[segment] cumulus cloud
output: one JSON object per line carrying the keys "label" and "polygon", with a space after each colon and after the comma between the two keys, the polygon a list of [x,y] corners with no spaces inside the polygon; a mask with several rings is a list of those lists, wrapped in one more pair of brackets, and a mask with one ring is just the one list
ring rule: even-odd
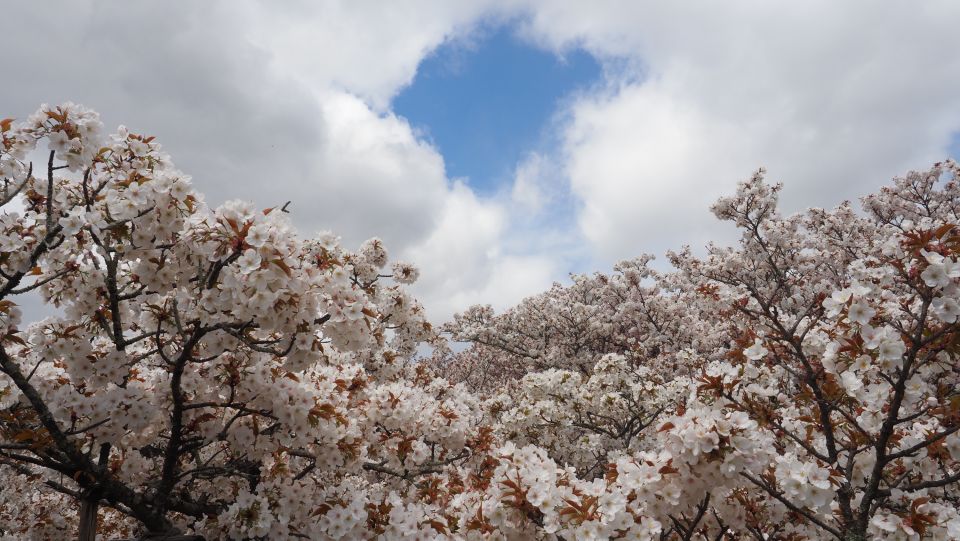
{"label": "cumulus cloud", "polygon": [[433,147],[417,139],[406,121],[389,114],[381,115],[373,111],[360,99],[350,94],[331,92],[322,99],[325,145],[312,150],[314,167],[309,173],[309,180],[297,190],[297,212],[307,214],[301,220],[316,228],[337,226],[348,245],[354,245],[372,236],[381,236],[393,250],[401,250],[423,239],[439,222],[438,214],[449,191],[442,158]]}
{"label": "cumulus cloud", "polygon": [[[960,123],[960,62],[951,40],[960,17],[960,4],[950,1],[872,3],[868,2],[599,2],[502,0],[378,2],[300,1],[279,4],[250,0],[137,2],[116,6],[90,0],[12,3],[4,8],[5,40],[18,46],[4,59],[3,114],[23,117],[42,102],[78,101],[101,111],[108,127],[124,121],[134,131],[155,134],[212,204],[239,197],[269,207],[292,199],[293,219],[307,235],[322,228],[336,231],[349,247],[377,234],[394,254],[424,269],[417,291],[437,321],[475,301],[506,305],[542,289],[566,271],[602,268],[619,258],[732,236],[706,212],[710,202],[762,165],[787,186],[782,197],[788,207],[830,206],[873,190],[891,176],[942,158]],[[516,167],[513,182],[491,197],[479,197],[467,183],[449,179],[437,149],[390,111],[390,100],[415,78],[418,64],[439,45],[466,37],[492,21],[516,23],[530,43],[559,53],[582,47],[604,63],[604,80],[566,101],[547,130],[556,130],[557,148],[535,149]]]}
{"label": "cumulus cloud", "polygon": [[723,159],[712,159],[717,146],[737,135],[736,126],[712,121],[703,113],[676,98],[655,83],[622,87],[613,93],[582,100],[573,108],[573,121],[567,131],[564,158],[571,189],[581,203],[577,219],[578,225],[598,256],[608,261],[643,252],[661,253],[676,246],[678,240],[700,245],[716,237],[714,224],[706,219],[709,203],[730,189],[729,181],[741,175],[731,148]]}
{"label": "cumulus cloud", "polygon": [[783,199],[787,207],[828,206],[868,193],[894,176],[944,158],[953,136],[960,127],[960,60],[948,40],[960,18],[960,5],[947,1],[924,3],[814,2],[792,3],[735,1],[719,3],[601,2],[586,8],[579,2],[538,3],[523,28],[529,39],[556,50],[582,46],[607,62],[608,87],[574,102],[561,154],[572,190],[582,203],[577,222],[599,260],[605,261],[688,242],[697,245],[718,234],[706,209],[710,201],[762,165],[786,184]]}
{"label": "cumulus cloud", "polygon": [[349,248],[374,235],[383,238],[391,252],[424,268],[418,291],[431,314],[439,321],[473,302],[493,302],[502,306],[548,285],[555,267],[535,257],[514,256],[506,246],[510,221],[504,200],[478,198],[466,185],[447,178],[442,155],[413,131],[407,121],[389,112],[389,100],[412,79],[422,58],[447,39],[460,39],[493,13],[481,3],[416,2],[405,5],[361,2],[296,2],[283,5],[247,0],[212,2],[144,2],[119,8],[94,1],[13,4],[4,10],[5,19],[19,22],[6,27],[5,39],[23,45],[22,54],[10,55],[7,68],[11,74],[0,88],[6,115],[26,116],[42,102],[78,101],[101,111],[108,127],[124,121],[134,132],[155,134],[212,205],[234,198],[251,200],[266,208],[291,200],[292,218],[306,235],[326,228],[338,233]]}
{"label": "cumulus cloud", "polygon": [[544,156],[538,153],[533,153],[517,165],[511,190],[511,201],[521,208],[535,214],[541,211],[545,204],[549,203],[549,194],[545,192],[544,184],[546,171],[548,164]]}
{"label": "cumulus cloud", "polygon": [[402,88],[411,83],[421,60],[446,40],[463,38],[471,33],[481,21],[498,16],[491,0],[466,0],[454,2],[431,0],[409,0],[404,2],[299,0],[285,3],[281,10],[272,2],[244,0],[240,4],[248,22],[246,34],[252,41],[271,53],[272,64],[313,88],[341,88],[357,95],[380,111],[387,108],[392,97]]}
{"label": "cumulus cloud", "polygon": [[403,257],[422,265],[421,281],[416,290],[432,316],[443,319],[472,304],[491,304],[498,308],[505,308],[523,297],[548,287],[558,271],[556,260],[536,253],[511,252],[507,251],[510,240],[504,237],[512,234],[509,217],[504,207],[497,202],[480,200],[468,187],[459,182],[454,184],[452,191],[439,214],[439,224],[425,241],[405,252]]}

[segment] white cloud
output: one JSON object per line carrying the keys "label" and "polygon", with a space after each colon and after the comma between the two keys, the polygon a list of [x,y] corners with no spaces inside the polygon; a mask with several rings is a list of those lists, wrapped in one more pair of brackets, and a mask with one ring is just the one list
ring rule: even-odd
{"label": "white cloud", "polygon": [[[835,2],[526,2],[519,0],[372,2],[305,1],[279,4],[247,0],[211,2],[140,2],[119,7],[86,0],[12,3],[4,8],[6,41],[22,45],[6,58],[4,83],[0,88],[5,115],[26,116],[41,102],[78,101],[101,111],[107,124],[124,123],[157,136],[213,204],[237,196],[267,207],[292,199],[293,218],[305,233],[332,228],[351,246],[374,234],[383,237],[392,253],[419,264],[424,272],[417,290],[437,320],[475,301],[504,306],[544,288],[577,260],[579,270],[602,267],[619,258],[724,237],[706,207],[761,165],[784,182],[787,206],[828,205],[871,191],[891,176],[942,158],[951,135],[960,129],[960,59],[952,42],[960,15],[960,4],[951,1]],[[421,59],[444,42],[463,39],[485,21],[518,17],[530,42],[561,52],[582,46],[604,62],[606,83],[568,101],[555,126],[563,145],[554,153],[531,154],[516,167],[514,182],[489,199],[448,178],[440,153],[389,110],[390,99],[413,80]]]}
{"label": "white cloud", "polygon": [[490,0],[470,0],[451,2],[432,0],[415,0],[402,2],[307,0],[285,2],[281,10],[275,3],[251,0],[243,3],[247,21],[246,33],[254,43],[271,52],[273,65],[313,88],[341,88],[357,94],[379,110],[384,110],[398,90],[412,82],[420,61],[447,39],[457,38],[472,31],[481,18],[492,16]]}
{"label": "white cloud", "polygon": [[601,262],[647,250],[655,251],[717,236],[707,205],[718,194],[732,191],[734,184],[762,165],[786,184],[783,198],[787,207],[828,206],[868,193],[894,176],[944,158],[952,136],[960,127],[960,59],[950,41],[960,17],[960,4],[953,2],[888,2],[881,6],[868,2],[812,2],[792,3],[743,1],[716,3],[605,2],[601,3],[555,2],[537,5],[524,31],[532,40],[557,50],[582,45],[606,60],[610,86],[573,104],[563,155],[574,194],[583,202],[578,222]]}
{"label": "white cloud", "polygon": [[299,187],[296,211],[306,215],[299,220],[310,223],[313,228],[335,228],[340,231],[348,245],[354,245],[372,236],[381,236],[393,251],[401,250],[429,235],[439,222],[438,215],[449,192],[442,158],[433,147],[417,139],[406,121],[389,114],[379,115],[358,98],[346,93],[331,92],[323,96],[322,104],[324,144],[316,149],[304,149],[313,155],[315,167],[307,176],[309,185]]}
{"label": "white cloud", "polygon": [[532,153],[517,165],[514,174],[514,178],[510,196],[512,202],[524,211],[536,214],[540,212],[549,201],[549,193],[546,193],[544,184],[546,180],[544,177],[547,173],[548,165],[544,157],[538,153]]}
{"label": "white cloud", "polygon": [[[7,28],[7,41],[29,45],[8,60],[11,76],[0,89],[7,115],[26,116],[42,102],[78,101],[101,111],[108,126],[124,122],[134,131],[154,134],[213,205],[232,198],[249,199],[266,208],[291,200],[292,219],[306,235],[327,228],[342,236],[348,248],[374,235],[383,238],[391,252],[424,268],[418,289],[431,313],[442,319],[473,302],[492,302],[503,306],[546,286],[556,269],[543,259],[514,254],[509,248],[509,202],[499,197],[482,201],[466,186],[447,179],[442,157],[433,146],[418,137],[407,122],[388,111],[389,99],[412,80],[423,57],[447,39],[461,39],[483,18],[494,15],[482,3],[429,1],[401,3],[324,1],[277,4],[253,1],[189,2],[145,2],[117,7],[81,1],[10,5],[3,15],[21,23]],[[36,39],[36,27],[49,29],[43,40]]]}
{"label": "white cloud", "polygon": [[734,126],[712,121],[704,113],[674,98],[656,83],[621,88],[611,94],[582,100],[573,108],[573,120],[566,133],[565,159],[572,191],[582,204],[578,217],[578,225],[597,255],[607,261],[647,252],[658,254],[677,246],[678,241],[701,244],[714,236],[714,224],[709,221],[707,208],[712,201],[730,189],[731,183],[724,184],[716,179],[735,179],[739,174],[731,148],[723,159],[711,159],[717,148],[738,135]]}
{"label": "white cloud", "polygon": [[502,309],[529,295],[548,287],[558,272],[556,260],[536,254],[511,254],[505,250],[511,233],[509,217],[503,205],[493,201],[483,201],[477,198],[469,188],[458,182],[453,187],[438,214],[440,223],[423,242],[405,251],[403,257],[421,266],[421,282],[414,287],[433,319],[442,320],[472,304],[490,304]]}

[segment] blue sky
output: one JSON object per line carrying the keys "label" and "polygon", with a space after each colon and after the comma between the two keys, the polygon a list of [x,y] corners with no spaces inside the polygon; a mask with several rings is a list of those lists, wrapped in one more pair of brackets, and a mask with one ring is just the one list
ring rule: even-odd
{"label": "blue sky", "polygon": [[455,178],[467,177],[469,185],[481,193],[491,193],[511,180],[516,166],[528,152],[547,150],[556,143],[551,124],[562,103],[578,92],[586,90],[601,78],[601,66],[592,56],[581,49],[574,49],[561,56],[534,46],[518,37],[512,25],[502,25],[483,29],[466,39],[447,41],[423,60],[418,68],[415,80],[394,99],[392,106],[395,113],[406,118],[443,155],[448,176]]}

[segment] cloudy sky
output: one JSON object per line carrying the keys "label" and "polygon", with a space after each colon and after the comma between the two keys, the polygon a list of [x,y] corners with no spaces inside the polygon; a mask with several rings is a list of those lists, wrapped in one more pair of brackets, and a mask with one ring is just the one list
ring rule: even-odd
{"label": "cloudy sky", "polygon": [[105,2],[4,2],[4,54],[0,116],[25,117],[41,103],[76,101],[98,110],[109,128],[123,123],[135,132],[154,134],[212,204],[240,197],[266,207],[292,199],[293,219],[306,235],[330,228],[351,248],[372,235],[384,238],[393,257],[416,262],[423,270],[417,292],[435,320],[479,301],[505,307],[574,271],[607,270],[618,259],[732,237],[707,211],[711,202],[762,165],[784,185],[784,206],[791,211],[810,206],[830,207],[871,192],[892,177],[960,153],[960,62],[955,37],[960,20],[960,3],[953,0],[910,1],[704,2],[464,0],[258,2],[254,0]]}

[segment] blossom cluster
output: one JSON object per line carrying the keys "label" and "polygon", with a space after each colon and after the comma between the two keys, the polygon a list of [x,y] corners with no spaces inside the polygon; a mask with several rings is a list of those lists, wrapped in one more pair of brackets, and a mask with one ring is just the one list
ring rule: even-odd
{"label": "blossom cluster", "polygon": [[[95,516],[97,533],[107,539],[179,532],[215,539],[942,539],[960,539],[960,166],[950,161],[904,177],[863,200],[864,214],[846,204],[782,217],[777,209],[778,188],[756,174],[712,209],[743,232],[737,247],[710,246],[702,258],[687,249],[667,254],[675,270],[655,272],[647,255],[619,263],[610,274],[579,275],[498,315],[490,307],[473,307],[437,329],[406,287],[420,276],[413,264],[390,261],[386,246],[376,237],[350,251],[331,232],[301,239],[288,219],[286,206],[264,209],[236,200],[211,209],[153,138],[121,129],[105,135],[96,113],[74,104],[43,108],[22,122],[0,121],[0,174],[4,181],[0,227],[0,488],[0,516],[0,539],[71,538]],[[25,322],[19,304],[32,292],[55,309],[41,321]],[[27,161],[43,144],[49,151],[45,168]],[[466,348],[448,348],[445,337],[470,343]]]}

